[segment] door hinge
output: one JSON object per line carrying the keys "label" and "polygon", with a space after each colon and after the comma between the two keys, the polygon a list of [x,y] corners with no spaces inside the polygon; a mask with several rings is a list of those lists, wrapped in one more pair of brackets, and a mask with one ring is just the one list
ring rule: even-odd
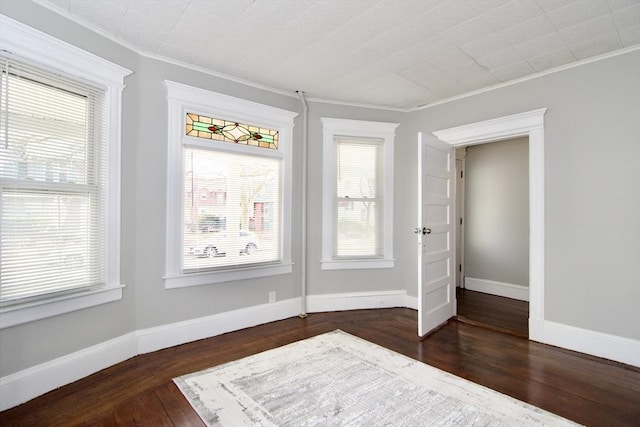
{"label": "door hinge", "polygon": [[462,270],[462,267],[460,263],[459,268],[459,272],[463,271]]}
{"label": "door hinge", "polygon": [[464,218],[460,217],[460,225],[464,224],[463,223],[463,219]]}
{"label": "door hinge", "polygon": [[459,171],[461,172],[460,174],[461,180],[463,177],[464,171]]}

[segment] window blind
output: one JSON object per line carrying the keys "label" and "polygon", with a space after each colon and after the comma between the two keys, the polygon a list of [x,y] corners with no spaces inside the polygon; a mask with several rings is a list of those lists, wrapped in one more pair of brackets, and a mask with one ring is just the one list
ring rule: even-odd
{"label": "window blind", "polygon": [[381,220],[380,179],[380,150],[382,141],[377,139],[336,137],[336,217],[334,256],[339,257],[378,257],[382,255],[382,245],[380,228]]}
{"label": "window blind", "polygon": [[0,57],[0,184],[1,196],[0,251],[0,302],[4,305],[99,286],[105,283],[106,158],[104,99],[104,90],[6,57]]}
{"label": "window blind", "polygon": [[279,261],[281,257],[281,193],[281,159],[197,148],[184,148],[184,185],[183,224],[184,228],[183,271],[190,272],[223,269]]}

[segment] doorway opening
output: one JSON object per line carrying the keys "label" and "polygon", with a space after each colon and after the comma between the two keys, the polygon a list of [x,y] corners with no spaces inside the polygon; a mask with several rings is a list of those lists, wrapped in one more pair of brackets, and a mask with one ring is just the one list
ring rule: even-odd
{"label": "doorway opening", "polygon": [[522,337],[528,337],[529,263],[529,194],[528,137],[511,139],[456,148],[455,229],[457,320]]}
{"label": "doorway opening", "polygon": [[522,137],[528,137],[529,171],[529,317],[528,321],[529,339],[544,342],[544,119],[546,108],[532,111],[433,132],[437,138],[455,148]]}

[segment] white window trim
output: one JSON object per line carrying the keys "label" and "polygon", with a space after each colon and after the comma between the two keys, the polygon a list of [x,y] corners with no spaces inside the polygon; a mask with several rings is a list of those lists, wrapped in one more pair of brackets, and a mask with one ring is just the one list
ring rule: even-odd
{"label": "white window trim", "polygon": [[107,199],[108,203],[106,227],[106,235],[107,249],[105,253],[106,277],[106,286],[89,292],[84,291],[21,305],[12,306],[0,309],[0,329],[122,299],[122,289],[124,285],[120,283],[120,183],[121,111],[122,91],[125,87],[124,78],[133,72],[120,66],[0,14],[0,49],[43,68],[60,72],[64,74],[105,88],[105,111],[107,154],[109,158],[107,184]]}
{"label": "white window trim", "polygon": [[[168,109],[167,209],[166,230],[165,289],[218,283],[292,273],[291,251],[292,161],[292,139],[294,120],[298,113],[293,112],[166,80],[165,85],[167,89]],[[182,230],[183,174],[183,146],[186,112],[206,112],[214,116],[251,124],[262,125],[279,131],[279,142],[278,151],[283,158],[282,185],[282,259],[280,263],[256,266],[236,267],[218,271],[191,273],[182,273],[182,258],[183,236]],[[244,152],[255,148],[229,144],[228,151]]]}
{"label": "white window trim", "polygon": [[[394,146],[395,130],[399,124],[392,123],[353,120],[330,118],[321,118],[323,126],[323,205],[322,236],[322,251],[321,268],[325,270],[393,268],[395,261],[393,254],[393,181]],[[383,223],[381,228],[383,236],[383,258],[369,258],[339,259],[334,257],[334,215],[335,203],[334,190],[336,185],[335,178],[336,161],[335,160],[335,136],[360,137],[382,139],[382,183]]]}

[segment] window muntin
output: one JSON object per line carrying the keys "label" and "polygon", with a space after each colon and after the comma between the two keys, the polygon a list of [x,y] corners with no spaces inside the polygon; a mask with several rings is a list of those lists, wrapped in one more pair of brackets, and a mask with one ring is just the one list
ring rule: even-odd
{"label": "window muntin", "polygon": [[271,149],[278,149],[278,144],[279,134],[276,130],[238,123],[239,122],[219,119],[193,113],[187,113],[185,129],[186,135],[215,140],[254,146]]}
{"label": "window muntin", "polygon": [[382,141],[378,139],[352,138],[337,136],[335,140],[336,154],[336,186],[335,233],[334,256],[338,258],[342,257],[372,258],[382,257],[381,229],[379,225],[382,220],[380,194],[380,148]]}
{"label": "window muntin", "polygon": [[1,67],[0,98],[1,113],[0,124],[0,183],[1,190],[0,301],[3,305],[41,298],[60,293],[104,285],[106,281],[105,254],[105,219],[106,152],[103,90],[89,86],[8,58],[3,58]]}

